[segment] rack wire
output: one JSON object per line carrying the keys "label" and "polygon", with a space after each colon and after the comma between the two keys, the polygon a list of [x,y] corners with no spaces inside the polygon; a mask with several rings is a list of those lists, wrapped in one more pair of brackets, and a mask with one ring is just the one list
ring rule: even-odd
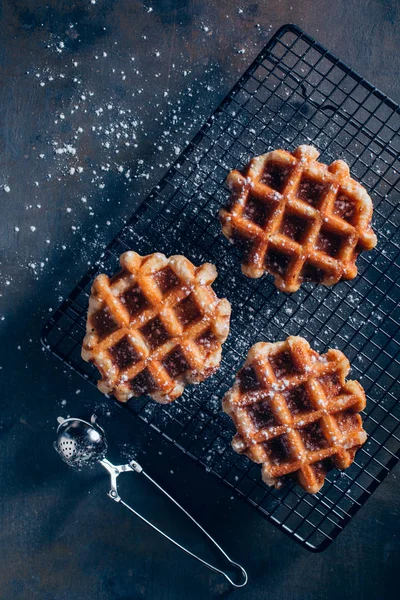
{"label": "rack wire", "polygon": [[[170,405],[159,405],[147,398],[133,399],[125,406],[248,501],[260,513],[311,551],[325,549],[376,489],[400,457],[399,351],[400,289],[400,202],[400,107],[294,25],[286,25],[278,31],[101,256],[50,319],[43,331],[43,344],[90,382],[96,385],[97,371],[80,357],[91,284],[99,272],[113,273],[117,269],[119,254],[131,248],[143,254],[159,251],[169,254],[183,253],[196,264],[211,260],[220,272],[214,287],[219,296],[227,296],[233,308],[230,336],[223,349],[223,361],[217,374],[202,385],[189,387],[181,398]],[[290,296],[277,291],[270,277],[252,281],[241,274],[237,252],[222,236],[216,214],[229,195],[223,183],[229,170],[245,165],[251,157],[279,147],[292,149],[302,143],[311,143],[321,151],[321,160],[328,163],[340,157],[349,164],[352,174],[369,190],[374,202],[374,227],[379,239],[377,249],[358,258],[359,274],[356,279],[329,288],[307,284]],[[345,472],[331,471],[322,490],[313,497],[292,483],[278,490],[267,488],[261,480],[260,466],[233,452],[229,444],[233,433],[232,422],[220,409],[220,402],[251,345],[260,340],[278,341],[289,335],[302,335],[320,352],[334,346],[342,350],[352,363],[352,376],[363,384],[368,398],[364,421],[369,438],[357,454],[353,465]]]}

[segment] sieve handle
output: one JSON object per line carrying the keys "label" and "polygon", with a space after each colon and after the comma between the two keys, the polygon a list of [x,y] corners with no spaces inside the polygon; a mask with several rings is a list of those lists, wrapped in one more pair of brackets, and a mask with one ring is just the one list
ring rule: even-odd
{"label": "sieve handle", "polygon": [[[164,537],[186,553],[194,558],[210,569],[224,576],[231,585],[236,588],[240,588],[246,585],[248,580],[247,573],[243,567],[232,560],[216,541],[174,498],[143,470],[141,466],[136,461],[132,461],[125,465],[115,466],[106,459],[104,459],[99,462],[109,473],[111,478],[111,488],[108,495],[115,501],[119,502],[148,525]],[[231,565],[240,571],[243,579],[242,583],[237,583],[232,580],[227,573],[209,563],[200,557],[171,537],[122,500],[118,492],[117,483],[117,479],[120,474],[129,471],[134,471],[142,474],[180,509],[205,535],[214,545]]]}

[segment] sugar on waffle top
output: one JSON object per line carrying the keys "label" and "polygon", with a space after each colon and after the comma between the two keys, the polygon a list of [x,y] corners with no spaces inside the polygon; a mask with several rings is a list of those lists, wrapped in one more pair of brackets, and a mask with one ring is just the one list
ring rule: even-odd
{"label": "sugar on waffle top", "polygon": [[252,159],[242,172],[233,169],[228,176],[227,183],[232,192],[227,206],[219,212],[224,235],[242,251],[242,271],[247,276],[257,278],[268,272],[274,276],[277,288],[286,292],[296,292],[303,281],[312,281],[332,285],[342,279],[353,279],[357,273],[355,262],[360,252],[372,249],[378,240],[370,227],[373,209],[372,201],[364,188],[350,177],[349,166],[339,159],[328,166],[317,161],[319,153],[313,146],[301,145],[292,153],[282,150],[276,150]]}
{"label": "sugar on waffle top", "polygon": [[87,332],[83,342],[82,357],[97,366],[102,376],[97,386],[103,393],[115,395],[118,400],[125,402],[132,396],[149,395],[159,402],[166,403],[175,399],[183,393],[185,384],[202,381],[215,372],[219,366],[221,357],[221,344],[226,340],[229,330],[231,306],[227,299],[218,299],[211,286],[217,275],[215,265],[206,263],[197,268],[183,256],[173,256],[167,259],[161,252],[142,257],[132,250],[121,255],[120,260],[122,270],[111,278],[104,274],[98,275],[93,283],[87,319]]}
{"label": "sugar on waffle top", "polygon": [[332,349],[322,356],[311,349],[307,341],[300,337],[290,336],[285,342],[267,343],[257,343],[250,349],[245,365],[238,373],[234,385],[226,394],[223,400],[223,409],[232,419],[238,432],[231,441],[235,451],[246,455],[256,463],[262,463],[262,479],[270,486],[281,487],[284,476],[291,475],[308,493],[317,493],[323,485],[327,471],[334,466],[345,470],[353,462],[356,451],[367,440],[359,412],[365,408],[366,402],[364,390],[358,382],[345,380],[350,368],[349,362],[342,352]]}

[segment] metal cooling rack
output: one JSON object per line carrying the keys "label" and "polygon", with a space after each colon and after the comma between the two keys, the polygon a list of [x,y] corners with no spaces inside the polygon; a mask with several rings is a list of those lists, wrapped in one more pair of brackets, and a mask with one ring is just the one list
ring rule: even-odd
{"label": "metal cooling rack", "polygon": [[[287,25],[279,30],[152,192],[46,325],[42,340],[51,351],[95,385],[96,370],[80,358],[90,287],[98,272],[114,273],[120,253],[132,248],[143,254],[159,251],[169,254],[181,253],[197,264],[207,260],[216,263],[219,274],[215,287],[219,296],[227,296],[233,307],[231,333],[223,349],[223,362],[217,374],[201,385],[188,388],[182,397],[166,407],[145,398],[131,400],[126,407],[228,485],[277,526],[310,550],[324,550],[344,527],[394,466],[400,455],[399,353],[400,241],[398,195],[400,191],[400,108],[294,25]],[[328,288],[306,284],[292,296],[277,292],[269,276],[253,281],[241,275],[238,255],[221,234],[217,213],[229,195],[223,183],[230,169],[243,166],[250,157],[280,147],[292,149],[302,143],[312,143],[322,152],[321,161],[328,162],[341,157],[349,164],[353,175],[369,189],[375,205],[374,226],[379,238],[378,249],[360,256],[358,278]],[[220,411],[220,400],[229,387],[251,344],[261,340],[279,340],[289,335],[303,335],[319,352],[335,346],[343,351],[352,363],[352,376],[364,385],[368,399],[364,422],[369,438],[346,473],[331,472],[323,489],[313,497],[290,483],[279,490],[267,488],[261,481],[261,469],[245,457],[235,454],[230,446],[233,429],[230,419]]]}

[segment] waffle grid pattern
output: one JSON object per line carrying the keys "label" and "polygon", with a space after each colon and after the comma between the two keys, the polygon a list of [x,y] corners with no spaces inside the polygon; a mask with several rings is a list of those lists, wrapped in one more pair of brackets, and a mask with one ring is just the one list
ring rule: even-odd
{"label": "waffle grid pattern", "polygon": [[290,336],[285,342],[257,343],[250,349],[245,365],[239,372],[234,385],[226,394],[223,401],[223,409],[232,418],[238,433],[233,437],[232,445],[235,451],[246,455],[255,462],[262,464],[263,479],[269,485],[281,486],[286,475],[294,476],[300,485],[309,493],[317,493],[324,484],[326,472],[332,464],[340,469],[347,469],[353,461],[355,452],[366,440],[361,418],[357,413],[363,410],[366,404],[364,391],[357,381],[345,381],[351,365],[339,350],[329,350],[326,355],[319,356],[302,337]]}
{"label": "waffle grid pattern", "polygon": [[[168,255],[183,253],[196,264],[208,261],[216,264],[219,273],[214,288],[218,296],[227,296],[233,306],[230,336],[225,344],[220,370],[211,379],[166,407],[145,398],[135,399],[124,406],[239,494],[276,526],[310,550],[322,550],[332,542],[395,465],[400,455],[400,388],[398,377],[400,362],[399,328],[400,270],[400,108],[297,27],[287,25],[276,34],[137,211],[48,322],[43,333],[43,343],[63,361],[96,386],[96,369],[80,359],[89,297],[94,278],[100,272],[115,273],[121,253],[134,248],[144,256],[157,249]],[[230,195],[223,182],[233,167],[242,168],[252,157],[283,146],[292,149],[306,142],[321,150],[321,161],[328,163],[341,157],[374,199],[373,229],[379,233],[377,249],[358,258],[358,278],[328,288],[306,284],[290,296],[278,293],[270,278],[251,280],[240,275],[237,252],[223,238],[217,215]],[[294,485],[268,489],[261,480],[260,467],[232,450],[230,443],[234,430],[230,417],[221,412],[221,399],[228,390],[251,345],[258,340],[278,340],[289,335],[302,335],[320,353],[331,347],[339,347],[352,364],[352,378],[361,382],[368,399],[363,419],[368,438],[348,470],[341,474],[337,471],[329,472],[322,490],[313,497]]]}
{"label": "waffle grid pattern", "polygon": [[218,300],[211,287],[217,275],[215,267],[207,263],[197,268],[183,256],[174,256],[169,259],[159,253],[143,257],[132,251],[127,251],[120,257],[121,271],[111,279],[105,274],[98,275],[94,282],[90,299],[87,323],[87,333],[83,341],[82,358],[98,367],[102,375],[97,387],[104,393],[115,395],[118,400],[125,402],[133,396],[149,395],[161,403],[169,403],[182,394],[186,383],[201,382],[218,368],[221,357],[221,346],[229,332],[230,304],[226,299]]}
{"label": "waffle grid pattern", "polygon": [[234,169],[228,176],[227,183],[232,191],[228,207],[220,211],[223,233],[232,242],[245,248],[242,259],[242,271],[246,276],[257,278],[269,271],[275,276],[275,284],[281,291],[296,292],[303,281],[311,280],[331,286],[341,279],[353,279],[357,274],[356,259],[361,250],[369,250],[376,245],[376,237],[371,230],[372,202],[365,190],[350,177],[349,168],[343,161],[338,160],[327,166],[317,162],[319,152],[311,146],[301,145],[293,153],[277,150],[252,159],[243,174]]}

